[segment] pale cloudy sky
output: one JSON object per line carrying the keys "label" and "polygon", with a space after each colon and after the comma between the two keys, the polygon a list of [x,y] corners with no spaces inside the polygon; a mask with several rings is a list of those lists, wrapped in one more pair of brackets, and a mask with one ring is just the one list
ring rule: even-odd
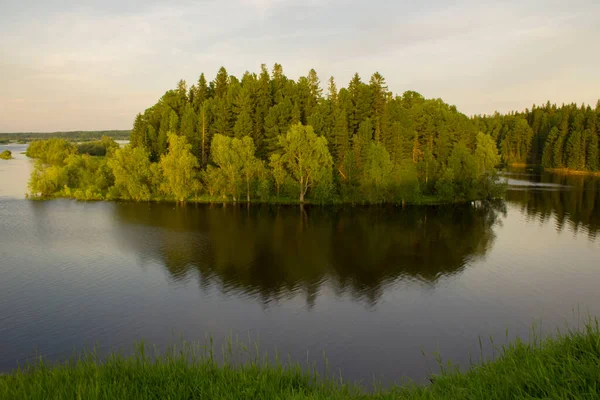
{"label": "pale cloudy sky", "polygon": [[153,1],[147,0],[0,0],[0,132],[111,129],[129,129],[136,114],[155,103],[160,96],[183,78],[191,85],[203,71],[211,80],[221,64],[238,77],[245,71],[258,72],[261,63],[281,63],[287,76],[296,79],[315,67],[323,84],[331,74],[335,76],[339,86],[345,86],[355,71],[367,81],[374,71],[382,72],[391,91],[399,95],[406,90],[415,90],[427,97],[440,97],[468,114],[520,109],[549,100],[556,102],[596,103],[600,93],[600,0],[497,1],[487,0],[422,1],[256,0]]}

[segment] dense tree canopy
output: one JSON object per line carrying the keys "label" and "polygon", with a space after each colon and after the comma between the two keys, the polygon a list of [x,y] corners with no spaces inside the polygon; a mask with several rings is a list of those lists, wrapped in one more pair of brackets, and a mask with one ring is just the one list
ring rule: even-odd
{"label": "dense tree canopy", "polygon": [[[491,196],[495,177],[492,171],[497,161],[495,141],[478,138],[480,120],[471,119],[439,99],[427,99],[412,90],[396,97],[389,91],[384,77],[376,72],[367,81],[355,74],[346,88],[339,88],[333,77],[329,78],[325,95],[316,71],[311,69],[307,75],[294,80],[287,77],[279,63],[270,71],[262,64],[259,74],[247,72],[239,79],[222,67],[210,83],[203,73],[191,88],[183,80],[162,96],[156,104],[137,115],[133,124],[130,147],[106,154],[106,165],[113,175],[114,187],[107,189],[104,198],[129,198],[134,199],[169,198],[183,202],[192,195],[214,199],[255,201],[368,202],[421,202],[447,197],[449,201],[461,201]],[[71,153],[103,154],[93,145],[77,148],[62,144],[54,150],[34,144],[31,156],[41,159],[45,166],[63,166]],[[531,145],[531,127],[516,121],[509,154],[517,161],[527,156]],[[63,184],[58,185],[54,195],[64,194]],[[66,187],[74,190],[70,181]]]}
{"label": "dense tree canopy", "polygon": [[598,171],[600,167],[599,148],[599,141],[600,101],[594,109],[588,105],[564,104],[559,107],[549,102],[542,106],[533,106],[531,110],[503,115],[497,113],[491,116],[478,116],[473,119],[480,130],[493,138],[500,149],[503,160],[507,163],[527,163],[540,164],[546,168],[566,168],[574,170]]}

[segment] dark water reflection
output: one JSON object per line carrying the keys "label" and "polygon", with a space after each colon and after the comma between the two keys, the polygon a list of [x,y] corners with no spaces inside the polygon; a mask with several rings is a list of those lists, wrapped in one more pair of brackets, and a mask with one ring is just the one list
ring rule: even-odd
{"label": "dark water reflection", "polygon": [[[266,352],[275,348],[297,360],[320,360],[322,351],[327,353],[331,367],[350,379],[368,382],[374,377],[390,382],[405,376],[420,380],[436,370],[435,352],[467,368],[471,354],[479,355],[479,338],[493,336],[500,345],[508,328],[510,338],[519,335],[526,338],[533,322],[542,319],[545,333],[573,320],[573,307],[600,316],[600,290],[599,186],[596,178],[538,175],[515,170],[510,178],[538,185],[511,187],[505,203],[441,207],[345,207],[339,208],[194,205],[111,203],[87,203],[64,200],[37,202],[22,199],[22,187],[0,191],[0,372],[11,370],[39,352],[53,361],[66,359],[74,351],[98,344],[102,350],[129,349],[140,338],[164,347],[180,334],[187,340],[201,340],[211,332],[218,347],[228,335],[258,338]],[[25,159],[0,166],[0,186],[12,178],[18,169],[32,167]],[[484,346],[484,357],[492,356],[491,346]]]}
{"label": "dark water reflection", "polygon": [[587,234],[591,240],[596,239],[600,228],[600,177],[577,175],[564,175],[547,173],[539,173],[513,168],[510,172],[510,177],[536,184],[540,183],[547,186],[534,188],[521,186],[512,188],[507,192],[507,201],[519,207],[521,211],[533,220],[537,220],[542,223],[548,221],[552,221],[557,231],[562,232],[565,228],[576,233]]}
{"label": "dark water reflection", "polygon": [[[203,284],[218,284],[224,292],[260,298],[264,304],[287,297],[299,291],[305,293],[307,305],[313,304],[320,285],[325,281],[340,293],[352,292],[352,297],[374,306],[388,284],[398,279],[419,280],[433,284],[444,277],[460,272],[468,262],[483,257],[494,242],[493,225],[502,206],[409,208],[402,210],[392,207],[326,209],[318,207],[311,208],[254,206],[175,206],[155,204],[144,207],[134,204],[117,204],[115,213],[123,228],[119,230],[119,241],[147,259],[161,262],[176,281],[196,275]],[[160,234],[146,234],[156,227],[160,227]]]}

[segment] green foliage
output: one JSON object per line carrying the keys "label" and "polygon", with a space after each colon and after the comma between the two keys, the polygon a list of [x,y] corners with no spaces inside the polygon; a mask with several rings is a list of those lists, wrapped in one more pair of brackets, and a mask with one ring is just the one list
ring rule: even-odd
{"label": "green foliage", "polygon": [[598,108],[593,109],[589,106],[573,104],[564,104],[560,107],[549,102],[542,106],[534,106],[529,110],[502,115],[497,113],[491,116],[475,117],[474,121],[482,131],[497,140],[501,151],[502,159],[507,163],[527,163],[540,164],[546,168],[567,168],[573,170],[593,171],[597,170],[600,162],[598,144],[600,132],[598,128],[598,121],[600,117],[600,112]]}
{"label": "green foliage", "polygon": [[496,166],[500,163],[500,157],[496,145],[491,137],[480,132],[477,134],[476,143],[475,158],[477,165],[477,175],[481,175],[487,172],[493,171]]}
{"label": "green foliage", "polygon": [[283,162],[282,158],[280,154],[271,154],[269,166],[271,167],[273,178],[275,182],[277,196],[279,197],[280,193],[281,187],[284,183],[288,175]]}
{"label": "green foliage", "polygon": [[303,203],[308,190],[321,182],[331,180],[332,168],[333,161],[329,152],[326,139],[322,137],[318,137],[310,126],[305,126],[298,124],[292,126],[285,136],[281,135],[279,138],[279,144],[282,149],[282,153],[281,160],[288,173],[298,183],[300,192],[299,197],[299,202]]}
{"label": "green foliage", "polygon": [[65,170],[59,166],[55,165],[50,165],[44,164],[41,160],[37,160],[29,180],[28,187],[32,196],[40,196],[44,198],[53,196],[58,191],[68,182],[68,177]]}
{"label": "green foliage", "polygon": [[124,148],[118,149],[108,161],[108,165],[114,175],[115,185],[114,192],[119,197],[125,199],[132,199],[137,201],[144,200],[150,200],[153,190],[153,172],[149,161],[150,153],[143,148],[139,147],[124,146]]}
{"label": "green foliage", "polygon": [[247,201],[250,201],[251,186],[260,176],[264,174],[264,162],[255,157],[255,148],[254,143],[251,137],[246,136],[241,139],[235,138],[231,138],[218,134],[213,138],[211,152],[213,162],[220,168],[216,171],[211,171],[210,175],[205,174],[205,180],[214,175],[218,180],[223,182],[223,194],[232,197],[233,201],[237,201],[242,185],[246,192]]}
{"label": "green foliage", "polygon": [[463,199],[473,199],[475,196],[475,180],[477,176],[478,169],[476,160],[467,147],[465,143],[461,141],[454,148],[448,161],[448,167],[447,171],[451,171],[452,173],[454,185],[454,196]]}
{"label": "green foliage", "polygon": [[496,400],[530,398],[545,399],[598,399],[600,380],[597,372],[600,361],[600,331],[597,321],[589,321],[582,330],[572,330],[542,339],[534,327],[529,343],[518,339],[499,349],[499,356],[491,361],[482,360],[461,373],[456,365],[439,362],[440,374],[430,376],[431,384],[419,385],[410,381],[395,384],[387,389],[376,388],[369,392],[356,383],[345,381],[328,371],[317,373],[316,365],[282,364],[279,359],[271,360],[256,347],[256,352],[247,350],[255,346],[230,340],[222,356],[223,362],[218,362],[209,343],[204,346],[184,342],[179,346],[171,346],[165,351],[140,343],[129,357],[114,352],[101,361],[96,352],[84,353],[63,364],[51,365],[40,359],[0,378],[0,398],[40,400],[51,399],[159,399],[341,399],[485,399]]}
{"label": "green foliage", "polygon": [[162,156],[159,164],[159,168],[164,178],[160,189],[168,196],[172,196],[180,202],[184,202],[192,193],[197,193],[200,189],[200,182],[197,178],[197,174],[196,170],[199,166],[198,161],[191,152],[191,147],[184,136],[180,136],[170,133],[168,136],[169,148],[168,153]]}
{"label": "green foliage", "polygon": [[73,144],[65,139],[52,138],[47,140],[36,140],[30,143],[27,149],[26,154],[28,157],[40,160],[44,163],[52,165],[64,166],[67,157],[76,153],[78,148]]}
{"label": "green foliage", "polygon": [[370,142],[367,147],[363,170],[360,183],[365,201],[366,200],[373,203],[386,202],[390,200],[390,190],[394,182],[394,166],[386,149],[382,143]]}
{"label": "green foliage", "polygon": [[[93,188],[93,197],[136,199],[176,199],[180,201],[204,193],[227,200],[237,201],[244,192],[247,201],[265,199],[295,196],[302,202],[419,202],[423,198],[438,198],[436,181],[443,177],[458,142],[479,161],[467,165],[477,170],[468,175],[462,168],[451,167],[457,199],[489,191],[496,181],[485,180],[496,156],[495,143],[504,144],[502,157],[517,160],[527,158],[532,140],[527,118],[514,116],[493,124],[484,118],[470,119],[439,99],[427,99],[413,91],[396,97],[389,92],[383,76],[376,71],[365,84],[356,73],[347,87],[338,89],[334,79],[330,77],[327,94],[324,98],[318,74],[313,69],[295,81],[285,76],[282,65],[275,64],[271,73],[263,64],[258,74],[247,72],[239,80],[222,67],[210,84],[203,73],[190,89],[182,79],[173,90],[167,90],[157,103],[135,117],[131,134],[131,148],[145,150],[148,160],[143,162],[142,153],[117,153],[116,147],[102,140],[73,148],[48,141],[31,144],[28,154],[48,164],[64,166],[68,157],[75,153],[106,157],[116,183],[106,190]],[[169,152],[169,133],[185,138],[189,146],[186,150],[198,161],[196,166],[186,154],[187,165],[199,176],[186,191],[179,191],[161,161]],[[595,139],[596,127],[591,125],[591,114],[580,120],[582,135],[578,147],[575,139],[571,140],[573,152],[580,147],[577,159],[593,165],[594,149],[582,147]],[[310,143],[304,154],[324,162],[324,169],[314,168],[308,176],[306,168],[282,151],[282,142],[290,152],[298,150],[306,143]],[[137,174],[128,170],[121,159],[124,155],[131,156],[148,170]],[[63,194],[71,196],[87,189],[77,186],[72,179]],[[304,129],[304,133],[286,142],[290,130]],[[536,126],[545,126],[538,112]],[[83,168],[95,168],[94,163],[82,163]],[[488,134],[478,138],[479,130]]]}
{"label": "green foliage", "polygon": [[0,153],[0,159],[7,160],[9,160],[13,158],[12,156],[12,152],[9,150],[5,150]]}
{"label": "green foliage", "polygon": [[111,137],[103,136],[100,141],[85,142],[77,145],[77,150],[78,154],[87,154],[93,156],[106,156],[109,152],[114,151],[120,147]]}

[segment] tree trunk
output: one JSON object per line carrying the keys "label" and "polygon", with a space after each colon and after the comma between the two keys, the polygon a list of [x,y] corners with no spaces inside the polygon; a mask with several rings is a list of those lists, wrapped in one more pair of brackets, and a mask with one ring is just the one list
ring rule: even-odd
{"label": "tree trunk", "polygon": [[249,181],[250,181],[247,177],[246,181],[247,179],[247,201],[249,204],[250,200],[250,194]]}
{"label": "tree trunk", "polygon": [[202,112],[202,157],[202,166],[206,165],[205,158],[206,157],[205,152],[205,114],[206,113]]}

